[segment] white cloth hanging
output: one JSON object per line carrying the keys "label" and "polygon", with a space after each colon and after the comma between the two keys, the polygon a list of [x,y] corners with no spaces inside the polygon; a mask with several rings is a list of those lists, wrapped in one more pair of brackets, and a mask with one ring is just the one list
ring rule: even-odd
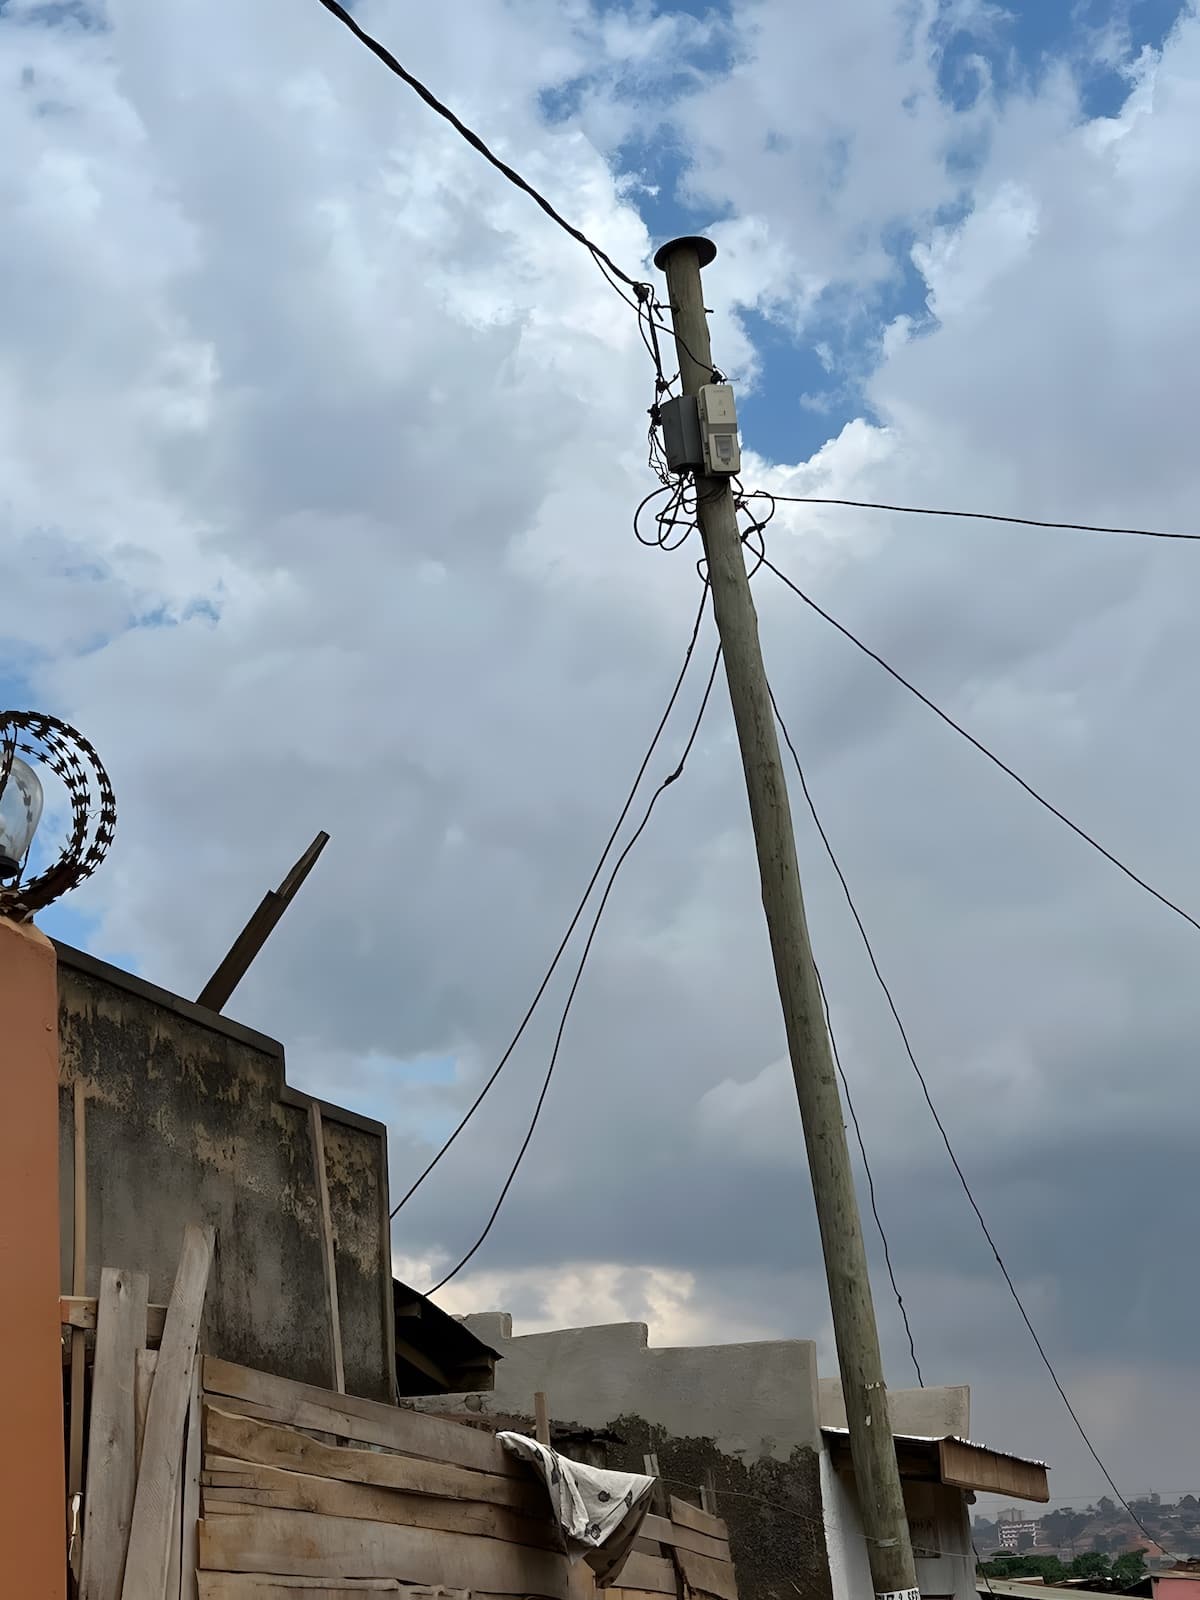
{"label": "white cloth hanging", "polygon": [[611,1471],[570,1460],[522,1433],[503,1432],[496,1436],[505,1448],[531,1463],[545,1482],[555,1517],[560,1524],[568,1557],[574,1562],[585,1556],[601,1582],[619,1569],[646,1515],[655,1479],[649,1476]]}

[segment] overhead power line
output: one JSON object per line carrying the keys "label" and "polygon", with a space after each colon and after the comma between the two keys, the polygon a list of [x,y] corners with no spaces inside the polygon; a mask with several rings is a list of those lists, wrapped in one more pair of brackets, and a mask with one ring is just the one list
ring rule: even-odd
{"label": "overhead power line", "polygon": [[[671,387],[663,370],[656,332],[672,332],[661,316],[663,308],[651,284],[632,277],[580,229],[567,220],[548,199],[516,169],[496,155],[486,143],[378,40],[366,32],[338,0],[319,0],[321,4],[363,44],[512,185],[529,197],[557,226],[587,251],[612,289],[636,312],[642,337],[656,369],[656,400]],[[714,368],[713,381],[720,381],[721,374]]]}
{"label": "overhead power line", "polygon": [[640,785],[680,694],[693,657],[709,595],[709,586],[705,583],[681,667],[665,707],[619,814],[567,928],[541,981],[508,1046],[474,1100],[451,1133],[390,1212],[392,1221],[417,1191],[446,1154],[470,1121],[511,1057],[522,1037],[562,957],[632,806]]}
{"label": "overhead power line", "polygon": [[475,132],[470,128],[423,83],[405,68],[386,46],[365,31],[338,0],[319,0],[322,5],[435,112],[449,123],[460,136],[511,183],[531,198],[558,226],[586,249],[601,266],[631,288],[638,289],[639,284],[612,260],[610,256],[559,213],[552,203],[510,165],[499,158]]}
{"label": "overhead power line", "polygon": [[1054,521],[982,511],[922,507],[831,497],[786,495],[767,490],[754,490],[742,495],[744,500],[765,496],[771,500],[791,503],[836,506],[910,514],[987,521],[1064,531],[1079,531],[1140,537],[1165,540],[1200,541],[1200,533],[1181,532],[1145,528],[1087,524],[1080,522]]}
{"label": "overhead power line", "polygon": [[[823,980],[814,960],[814,965],[834,1062],[842,1086],[847,1109],[854,1130],[867,1183],[870,1208],[882,1246],[887,1272],[908,1342],[910,1356],[920,1388],[926,1387],[917,1354],[913,1332],[905,1303],[894,1268],[889,1241],[881,1216],[873,1173],[868,1157],[864,1138],[833,1028],[829,1003]],[[790,740],[776,706],[776,719],[790,747]]]}
{"label": "overhead power line", "polygon": [[567,1021],[585,970],[598,928],[617,877],[623,865],[647,826],[659,798],[681,776],[697,737],[711,694],[721,657],[721,650],[718,646],[694,723],[677,765],[661,782],[651,797],[641,821],[615,863],[598,906],[570,989],[561,1016],[549,1063],[528,1129],[484,1229],[457,1265],[425,1293],[432,1295],[439,1291],[467,1265],[489,1236],[530,1144],[545,1102],[558,1059]]}
{"label": "overhead power line", "polygon": [[816,602],[765,556],[756,551],[760,564],[767,568],[811,609],[833,627],[1013,781],[1043,808],[1068,828],[1135,884],[1199,932],[1200,921],[1152,885],[1050,801],[988,747],[886,660]]}
{"label": "overhead power line", "polygon": [[[928,1081],[920,1066],[891,989],[883,975],[870,938],[844,872],[819,815],[796,750],[772,694],[772,703],[777,721],[795,765],[801,788],[820,838],[841,887],[873,971],[895,1023],[906,1054],[958,1180],[1044,1366],[1062,1400],[1082,1440],[1115,1496],[1143,1534],[1151,1536],[1122,1494],[1088,1434],[1065,1389],[1033,1323],[966,1176],[932,1096]],[[914,1363],[917,1359],[906,1315],[904,1319]],[[895,1294],[900,1298],[889,1257],[888,1268]],[[872,1207],[875,1203],[874,1187],[871,1183]]]}

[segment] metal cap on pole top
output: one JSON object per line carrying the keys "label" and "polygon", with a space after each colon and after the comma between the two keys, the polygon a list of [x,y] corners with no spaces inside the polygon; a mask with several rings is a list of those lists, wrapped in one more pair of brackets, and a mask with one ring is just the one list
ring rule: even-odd
{"label": "metal cap on pole top", "polygon": [[709,265],[717,256],[717,246],[713,241],[703,236],[683,236],[666,242],[655,252],[654,263],[659,270],[665,271],[668,258],[677,251],[683,248],[692,248],[695,252],[701,269]]}

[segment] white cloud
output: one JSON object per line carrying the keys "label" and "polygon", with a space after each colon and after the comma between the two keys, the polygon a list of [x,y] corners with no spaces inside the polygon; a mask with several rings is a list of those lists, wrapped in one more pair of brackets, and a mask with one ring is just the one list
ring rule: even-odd
{"label": "white cloud", "polygon": [[[463,1105],[505,1045],[575,904],[675,675],[698,593],[690,552],[659,558],[633,543],[649,370],[632,321],[584,255],[423,109],[321,11],[273,0],[256,8],[113,4],[106,30],[45,25],[29,7],[0,17],[0,223],[10,244],[0,322],[0,583],[4,660],[94,739],[112,770],[122,811],[117,849],[78,902],[99,917],[98,946],[136,954],[148,976],[195,993],[253,903],[322,825],[334,842],[237,998],[237,1013],[296,1044],[296,1071],[391,1122],[396,1187],[429,1157],[421,1132]],[[758,0],[734,12],[735,69],[688,69],[696,89],[660,120],[645,89],[668,39],[698,44],[688,18],[497,3],[466,30],[447,7],[413,13],[404,56],[630,270],[645,270],[648,232],[603,150],[633,131],[682,138],[696,157],[689,192],[722,222],[725,250],[707,279],[719,361],[752,364],[729,303],[756,304],[793,329],[827,285],[863,320],[870,409],[806,462],[747,461],[747,480],[776,490],[1194,526],[1194,422],[1200,22],[1189,13],[1159,60],[1139,63],[1121,116],[1086,122],[1065,68],[1000,104],[986,85],[969,111],[939,98],[936,12],[871,2],[798,22],[794,6]],[[956,1144],[1071,1374],[1138,1374],[1148,1406],[1178,1364],[1185,1313],[1147,1317],[1148,1295],[1186,1249],[1179,1192],[1196,1129],[1190,1053],[1198,1018],[1190,932],[1114,874],[761,573],[755,587],[772,681]],[[489,1242],[446,1304],[507,1300],[533,1323],[644,1314],[662,1341],[819,1333],[827,1319],[732,733],[719,691],[683,782],[670,789],[613,896],[530,1157]],[[1156,883],[1197,906],[1191,549],[782,505],[770,535],[776,560]],[[796,794],[810,920],[901,1270],[913,1284],[932,1378],[974,1378],[983,1419],[1018,1394],[1023,1451],[1071,1448],[983,1276],[991,1271]],[[556,1019],[544,1015],[468,1134],[397,1222],[404,1275],[423,1287],[469,1248],[499,1189],[537,1093]],[[896,239],[911,234],[938,320],[878,325],[872,295],[897,272]],[[415,1086],[386,1062],[453,1055],[454,1083]],[[537,97],[584,79],[580,115],[548,126]],[[759,392],[790,404],[785,367],[766,366]],[[1104,1439],[1141,1476],[1141,1447],[1113,1428]],[[1163,1459],[1181,1471],[1184,1430],[1163,1427]],[[670,771],[683,735],[674,728],[652,776]]]}

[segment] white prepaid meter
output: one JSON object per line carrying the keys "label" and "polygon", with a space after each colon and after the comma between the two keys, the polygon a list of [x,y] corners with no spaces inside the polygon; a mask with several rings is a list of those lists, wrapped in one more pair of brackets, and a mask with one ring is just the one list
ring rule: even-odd
{"label": "white prepaid meter", "polygon": [[727,384],[707,384],[698,390],[698,401],[705,469],[709,475],[730,475],[738,473],[741,467],[735,402],[732,388]]}

